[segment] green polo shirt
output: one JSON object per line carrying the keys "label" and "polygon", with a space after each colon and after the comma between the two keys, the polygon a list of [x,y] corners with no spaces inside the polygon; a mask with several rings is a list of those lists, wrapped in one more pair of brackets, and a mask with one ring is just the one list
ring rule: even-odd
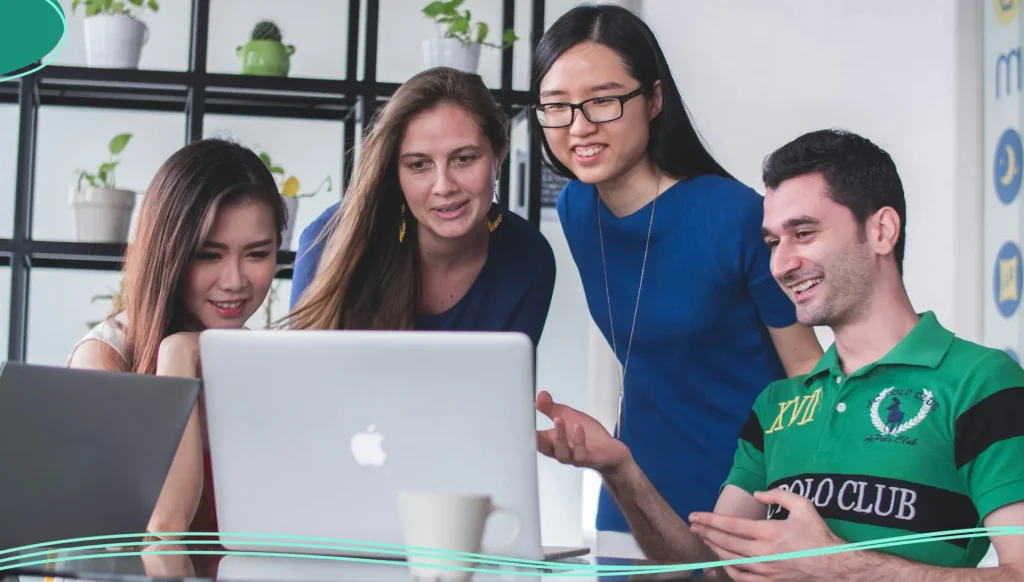
{"label": "green polo shirt", "polygon": [[[1024,370],[1003,352],[966,341],[942,327],[929,311],[903,340],[883,358],[845,377],[833,344],[810,374],[774,382],[759,396],[741,433],[733,467],[726,482],[751,492],[781,487],[811,499],[832,531],[847,542],[870,541],[888,537],[982,527],[985,516],[1003,505],[1024,500]],[[883,550],[912,560],[945,567],[974,567],[990,548],[988,537],[963,539],[902,545]],[[784,519],[785,510],[768,507],[768,519]]]}

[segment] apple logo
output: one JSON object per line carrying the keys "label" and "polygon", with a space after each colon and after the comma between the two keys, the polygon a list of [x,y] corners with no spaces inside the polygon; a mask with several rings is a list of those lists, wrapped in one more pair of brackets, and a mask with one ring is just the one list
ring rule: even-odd
{"label": "apple logo", "polygon": [[378,466],[383,465],[386,455],[382,447],[383,435],[375,431],[375,425],[371,424],[365,432],[356,433],[352,438],[350,444],[351,452],[357,464],[364,466]]}

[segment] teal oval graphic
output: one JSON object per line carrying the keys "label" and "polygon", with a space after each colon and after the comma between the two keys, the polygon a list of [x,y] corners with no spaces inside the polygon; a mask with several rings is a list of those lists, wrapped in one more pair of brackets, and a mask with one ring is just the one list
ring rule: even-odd
{"label": "teal oval graphic", "polygon": [[7,3],[3,20],[6,30],[0,32],[0,82],[17,78],[46,66],[59,52],[55,52],[47,61],[30,70],[20,71],[25,67],[40,61],[64,42],[66,30],[66,18],[63,10],[57,0],[16,0]]}

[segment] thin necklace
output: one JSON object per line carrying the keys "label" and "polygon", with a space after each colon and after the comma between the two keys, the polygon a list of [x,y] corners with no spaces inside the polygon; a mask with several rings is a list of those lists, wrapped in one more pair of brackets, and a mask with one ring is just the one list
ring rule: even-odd
{"label": "thin necklace", "polygon": [[[628,366],[640,299],[653,224],[656,202],[660,188],[661,177],[659,176],[657,188],[652,203],[652,208],[642,265],[636,301],[631,329],[627,346],[626,355],[620,375],[620,390],[616,426],[616,438],[620,438],[622,429],[622,410],[624,394],[624,380]],[[618,359],[618,353],[613,321],[606,261],[603,240],[603,232],[601,220],[600,196],[598,192],[598,206],[597,211],[602,260],[610,327],[614,354]]]}

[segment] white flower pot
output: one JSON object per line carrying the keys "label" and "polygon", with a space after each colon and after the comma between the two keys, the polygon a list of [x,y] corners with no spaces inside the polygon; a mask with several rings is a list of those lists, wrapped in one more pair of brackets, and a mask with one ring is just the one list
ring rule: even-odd
{"label": "white flower pot", "polygon": [[127,242],[132,216],[136,201],[136,193],[130,190],[111,188],[84,188],[80,191],[71,187],[71,203],[74,215],[75,237],[78,242],[94,242],[123,243]]}
{"label": "white flower pot", "polygon": [[424,41],[422,46],[424,67],[428,69],[438,67],[448,67],[471,73],[476,73],[478,68],[481,45],[474,43],[467,46],[457,39],[443,38],[441,39],[431,39]]}
{"label": "white flower pot", "polygon": [[85,18],[84,26],[86,50],[86,59],[88,67],[132,69],[138,69],[143,45],[148,41],[148,28],[145,23],[124,15],[100,14]]}
{"label": "white flower pot", "polygon": [[281,250],[292,250],[292,239],[294,235],[299,199],[295,197],[290,197],[284,196],[284,200],[287,213],[287,225],[282,235],[282,239]]}

